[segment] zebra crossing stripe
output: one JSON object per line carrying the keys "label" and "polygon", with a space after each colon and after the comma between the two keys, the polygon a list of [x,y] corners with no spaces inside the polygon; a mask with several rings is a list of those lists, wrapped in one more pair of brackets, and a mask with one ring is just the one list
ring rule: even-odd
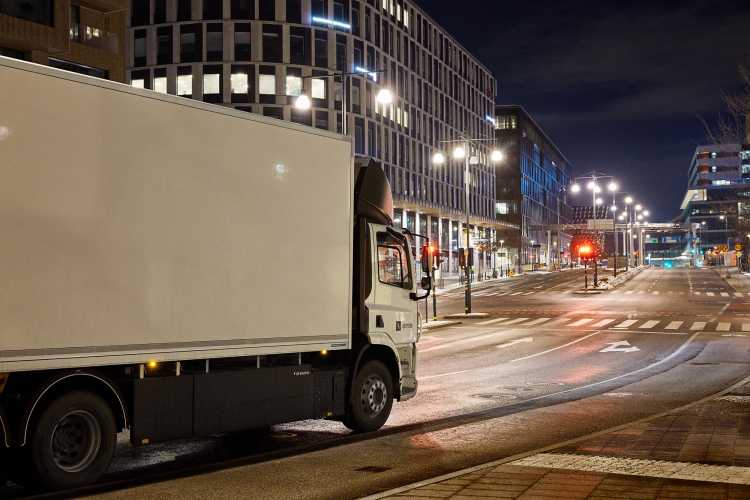
{"label": "zebra crossing stripe", "polygon": [[706,295],[712,297],[715,295],[713,292],[706,292]]}
{"label": "zebra crossing stripe", "polygon": [[729,331],[731,328],[731,323],[727,322],[719,322],[716,328],[716,331]]}
{"label": "zebra crossing stripe", "polygon": [[635,292],[632,290],[628,291],[626,291],[625,294],[632,294]]}
{"label": "zebra crossing stripe", "polygon": [[691,327],[690,330],[695,331],[699,331],[705,329],[707,323],[705,322],[694,322]]}
{"label": "zebra crossing stripe", "polygon": [[658,295],[661,293],[658,291],[653,291],[652,294],[654,295]]}
{"label": "zebra crossing stripe", "polygon": [[744,297],[743,293],[739,292],[735,292],[735,297]]}
{"label": "zebra crossing stripe", "polygon": [[750,323],[743,323],[742,326],[742,331],[745,332],[749,332],[750,330]]}
{"label": "zebra crossing stripe", "polygon": [[516,318],[516,319],[508,321],[509,322],[502,323],[502,326],[506,326],[515,324],[523,322],[528,320],[531,318]]}
{"label": "zebra crossing stripe", "polygon": [[701,292],[694,292],[694,294],[698,296],[701,295]]}
{"label": "zebra crossing stripe", "polygon": [[721,292],[721,296],[724,297],[729,297],[729,293],[725,292]]}
{"label": "zebra crossing stripe", "polygon": [[601,328],[615,321],[615,319],[605,319],[598,322],[591,326],[597,328]]}
{"label": "zebra crossing stripe", "polygon": [[637,320],[626,320],[622,322],[615,326],[615,328],[625,328],[629,327],[637,322]]}
{"label": "zebra crossing stripe", "polygon": [[510,296],[516,296],[521,294],[524,292],[514,292],[516,293],[511,293]]}
{"label": "zebra crossing stripe", "polygon": [[656,320],[651,320],[647,321],[638,328],[642,329],[650,329],[657,325],[660,321]]}
{"label": "zebra crossing stripe", "polygon": [[575,327],[584,325],[594,320],[592,319],[594,318],[584,318],[576,321],[567,325],[567,326],[571,327]]}
{"label": "zebra crossing stripe", "polygon": [[685,321],[671,321],[665,328],[665,329],[670,330],[676,330],[680,328],[684,322]]}
{"label": "zebra crossing stripe", "polygon": [[497,318],[476,323],[478,325],[484,326],[489,325],[491,325],[508,319],[510,318],[504,317],[500,317],[502,318]]}
{"label": "zebra crossing stripe", "polygon": [[530,321],[530,322],[524,324],[523,326],[535,326],[541,324],[550,320],[552,318],[538,318],[538,319]]}

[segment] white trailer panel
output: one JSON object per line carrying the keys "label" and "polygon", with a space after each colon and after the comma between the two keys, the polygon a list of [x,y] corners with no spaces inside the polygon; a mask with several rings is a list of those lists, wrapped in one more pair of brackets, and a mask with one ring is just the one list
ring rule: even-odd
{"label": "white trailer panel", "polygon": [[0,372],[107,364],[349,348],[351,326],[352,162],[351,143],[334,134],[279,121],[0,57],[0,368]]}

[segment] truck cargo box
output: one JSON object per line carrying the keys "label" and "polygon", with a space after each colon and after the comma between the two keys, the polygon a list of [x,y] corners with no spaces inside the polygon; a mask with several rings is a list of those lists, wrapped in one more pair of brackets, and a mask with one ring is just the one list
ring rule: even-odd
{"label": "truck cargo box", "polygon": [[262,354],[349,348],[351,342],[352,154],[350,141],[334,134],[273,119],[0,57],[0,220],[0,372]]}

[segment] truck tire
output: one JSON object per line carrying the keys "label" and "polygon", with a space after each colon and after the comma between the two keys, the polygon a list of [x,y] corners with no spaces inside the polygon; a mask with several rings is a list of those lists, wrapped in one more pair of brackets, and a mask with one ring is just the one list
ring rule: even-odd
{"label": "truck tire", "polygon": [[356,432],[369,432],[377,430],[383,426],[389,417],[393,403],[394,396],[392,376],[386,366],[379,361],[372,360],[364,364],[355,377],[352,383],[347,414],[343,420],[344,424],[350,429]]}
{"label": "truck tire", "polygon": [[93,393],[78,391],[65,394],[56,399],[43,409],[32,428],[27,450],[31,471],[38,484],[47,489],[62,489],[80,486],[94,482],[107,470],[115,452],[116,444],[116,423],[111,408],[103,399]]}

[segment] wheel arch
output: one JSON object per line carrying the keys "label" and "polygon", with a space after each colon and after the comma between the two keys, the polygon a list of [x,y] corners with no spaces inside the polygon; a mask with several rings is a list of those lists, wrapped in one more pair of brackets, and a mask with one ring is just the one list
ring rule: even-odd
{"label": "wheel arch", "polygon": [[27,442],[29,427],[41,408],[56,397],[77,390],[88,390],[98,395],[104,399],[113,411],[118,430],[122,430],[128,427],[128,416],[124,398],[114,383],[101,374],[92,372],[76,371],[77,372],[60,373],[42,383],[38,391],[31,401],[23,415],[21,428],[20,445],[25,446]]}
{"label": "wheel arch", "polygon": [[366,344],[359,354],[351,377],[352,381],[359,371],[360,367],[364,365],[367,361],[376,360],[381,361],[388,369],[392,377],[394,393],[396,399],[401,398],[400,369],[398,362],[398,357],[397,353],[391,346],[382,344]]}

